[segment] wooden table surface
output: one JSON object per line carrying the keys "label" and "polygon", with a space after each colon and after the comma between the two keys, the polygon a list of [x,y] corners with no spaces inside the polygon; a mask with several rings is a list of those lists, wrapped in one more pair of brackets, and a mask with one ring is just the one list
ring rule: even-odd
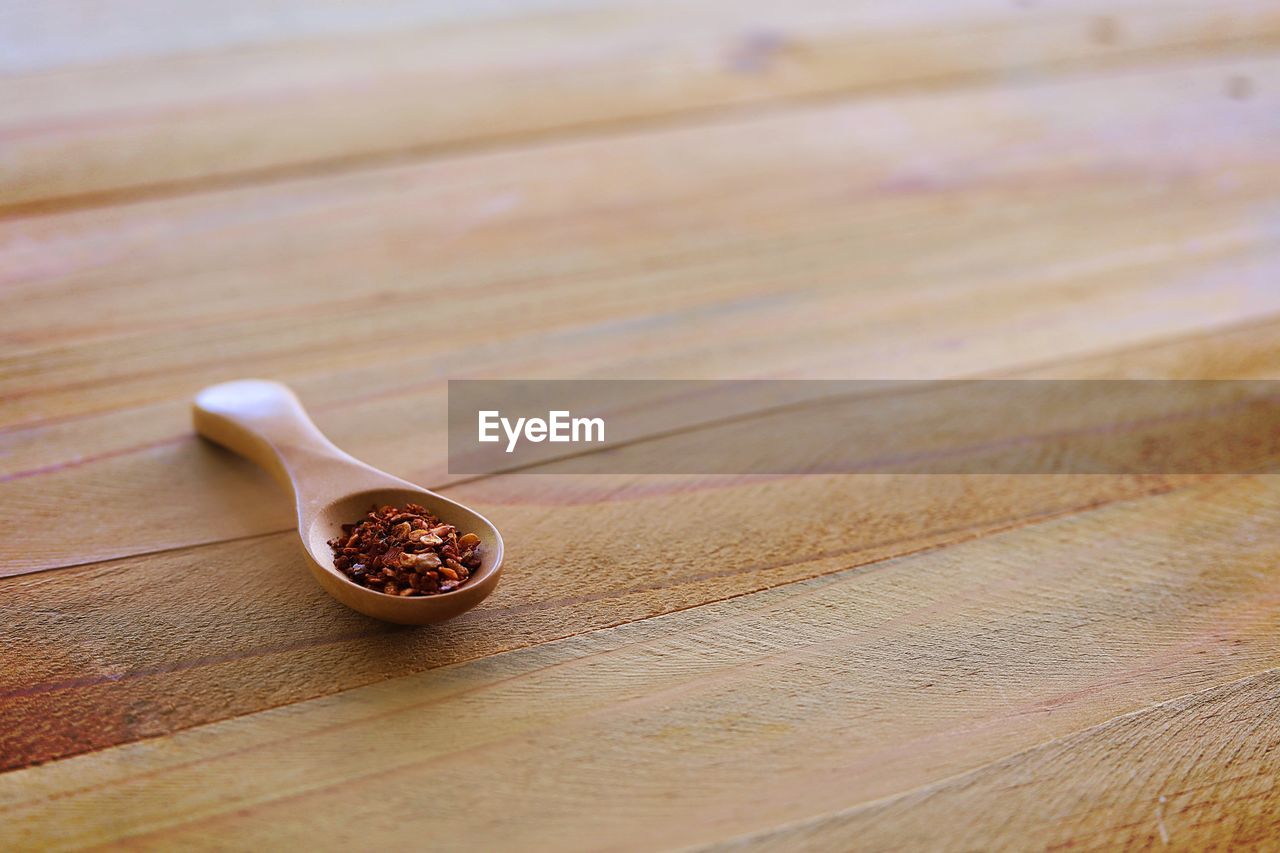
{"label": "wooden table surface", "polygon": [[[588,849],[731,847],[742,849],[1237,848],[1280,847],[1280,485],[1270,476],[751,477],[519,475],[450,478],[444,458],[447,378],[1275,377],[1280,374],[1280,7],[1272,0],[803,0],[440,0],[232,0],[205,2],[46,0],[0,7],[0,649],[0,847]],[[327,598],[303,570],[286,498],[264,474],[193,436],[188,401],[202,385],[249,375],[289,382],[335,442],[372,464],[476,506],[504,530],[509,552],[502,584],[481,607],[444,626],[413,629],[372,622]]]}

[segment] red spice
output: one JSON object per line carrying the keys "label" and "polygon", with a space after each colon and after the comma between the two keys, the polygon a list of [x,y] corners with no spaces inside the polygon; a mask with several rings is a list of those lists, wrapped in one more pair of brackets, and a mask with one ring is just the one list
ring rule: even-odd
{"label": "red spice", "polygon": [[373,507],[363,521],[342,525],[343,535],[328,541],[335,558],[335,567],[356,583],[389,595],[422,596],[448,592],[466,583],[474,571],[480,567],[479,537],[470,533],[459,536],[455,527],[444,523],[420,505],[410,503],[401,508],[389,506]]}

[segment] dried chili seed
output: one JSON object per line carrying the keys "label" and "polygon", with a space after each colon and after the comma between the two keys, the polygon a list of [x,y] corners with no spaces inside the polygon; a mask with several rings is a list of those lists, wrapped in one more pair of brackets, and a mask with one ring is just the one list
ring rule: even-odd
{"label": "dried chili seed", "polygon": [[459,535],[457,530],[415,503],[403,507],[375,506],[358,523],[341,525],[342,534],[328,542],[335,555],[334,565],[355,583],[389,595],[405,596],[431,595],[450,591],[466,583],[471,573],[480,563],[480,537],[471,533]]}

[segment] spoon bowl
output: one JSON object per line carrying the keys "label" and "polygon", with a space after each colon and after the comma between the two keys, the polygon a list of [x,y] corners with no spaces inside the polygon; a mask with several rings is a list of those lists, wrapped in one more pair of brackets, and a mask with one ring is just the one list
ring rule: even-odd
{"label": "spoon bowl", "polygon": [[[291,390],[279,383],[262,380],[241,380],[208,387],[198,394],[193,405],[193,419],[197,433],[259,464],[295,495],[297,528],[309,570],[324,590],[350,608],[378,619],[403,624],[428,624],[447,620],[475,606],[492,592],[499,579],[503,555],[503,539],[490,521],[470,508],[367,465],[337,448],[316,428]],[[342,533],[342,524],[358,523],[373,506],[417,503],[462,533],[472,533],[480,538],[479,552],[481,564],[464,584],[449,592],[423,596],[394,596],[357,584],[336,568],[328,541]]]}
{"label": "spoon bowl", "polygon": [[[374,489],[343,496],[320,508],[305,529],[299,529],[309,568],[316,579],[332,596],[353,609],[384,620],[404,624],[421,624],[449,619],[473,607],[488,596],[498,581],[503,548],[501,538],[491,523],[470,509],[426,490],[412,487]],[[328,541],[342,533],[342,525],[357,522],[374,506],[403,506],[407,503],[416,503],[463,533],[471,532],[479,536],[481,564],[466,583],[452,591],[428,596],[400,597],[367,588],[352,581],[336,568]]]}

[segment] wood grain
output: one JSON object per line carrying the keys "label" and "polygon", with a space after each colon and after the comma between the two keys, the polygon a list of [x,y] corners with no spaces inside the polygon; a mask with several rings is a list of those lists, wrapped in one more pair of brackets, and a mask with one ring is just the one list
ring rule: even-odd
{"label": "wood grain", "polygon": [[1262,849],[1272,844],[1280,825],[1274,767],[1280,737],[1275,710],[1280,703],[1280,669],[1270,670],[1121,717],[971,772],[885,801],[775,831],[712,846],[717,849],[751,850],[913,847],[932,850],[1021,849],[1031,837],[1042,848],[1131,849],[1172,847],[1176,849]]}
{"label": "wood grain", "polygon": [[1107,66],[1166,56],[1220,55],[1277,43],[1280,14],[1266,1],[1222,4],[1094,0],[1064,6],[923,0],[886,5],[820,0],[793,5],[736,0],[583,3],[567,0],[534,3],[360,4],[358,9],[280,1],[235,12],[213,5],[176,16],[158,2],[130,2],[130,16],[149,25],[130,29],[74,0],[59,0],[10,9],[0,37],[0,125],[10,167],[0,173],[0,203],[11,206],[76,197],[101,203],[119,198],[121,189],[190,188],[211,180],[259,178],[272,172],[326,169],[374,159],[676,115],[728,106],[909,84],[1004,80],[1009,73],[1071,65]]}
{"label": "wood grain", "polygon": [[[913,790],[1143,709],[1276,667],[1273,637],[1280,624],[1280,495],[1272,478],[1226,478],[1186,491],[1108,507],[944,549],[414,676],[0,777],[1,832],[12,847],[117,840],[141,847],[200,845],[272,846],[286,841],[377,839],[393,845],[429,835],[442,847],[678,846],[759,832]],[[1257,754],[1275,734],[1269,722],[1244,731],[1232,713],[1203,713],[1196,730],[1177,732],[1161,767],[1178,768],[1198,737]],[[1132,784],[1127,773],[1083,775],[1100,804]],[[462,797],[467,807],[422,809],[422,797]],[[1076,761],[1108,755],[1086,736]],[[1275,789],[1255,784],[1263,808]],[[1125,721],[1105,729],[1123,739]]]}
{"label": "wood grain", "polygon": [[[6,580],[0,587],[0,633],[14,660],[0,676],[0,755],[8,768],[146,737],[421,670],[698,605],[1098,505],[1183,486],[1189,478],[1106,478],[1013,477],[928,483],[912,477],[811,478],[736,484],[677,481],[664,491],[658,477],[620,484],[527,475],[487,487],[450,493],[492,518],[510,543],[502,583],[485,604],[448,624],[411,633],[393,629],[352,613],[330,599],[305,574],[295,533],[286,532]],[[789,533],[760,542],[747,521],[767,506],[771,523]],[[663,543],[657,555],[644,543]]]}
{"label": "wood grain", "polygon": [[[1024,849],[1031,847],[1230,849],[1275,847],[1280,799],[1273,776],[1280,694],[1280,486],[1275,477],[591,477],[539,472],[467,480],[443,468],[448,377],[1279,378],[1280,12],[1272,2],[923,0],[886,4],[824,0],[471,0],[467,2],[236,0],[171,7],[156,0],[49,0],[0,8],[0,621],[0,849],[360,847],[464,849]],[[192,438],[187,404],[201,385],[254,374],[292,384],[332,439],[368,462],[472,504],[498,523],[510,548],[502,585],[481,607],[448,624],[414,631],[375,623],[329,600],[303,573],[286,501],[257,471]]]}
{"label": "wood grain", "polygon": [[[5,362],[7,478],[0,495],[30,512],[60,501],[72,514],[97,514],[118,536],[85,543],[16,536],[0,546],[8,572],[43,569],[282,530],[288,525],[262,480],[228,467],[189,440],[185,399],[203,384],[252,372],[294,383],[334,441],[377,466],[430,486],[443,484],[445,376],[950,376],[1000,370],[1235,323],[1280,311],[1280,295],[1265,283],[1276,266],[1273,219],[1261,215],[1276,168],[1264,132],[1280,105],[1273,94],[1235,101],[1221,91],[1231,73],[1272,80],[1280,66],[1270,59],[1167,67],[1111,77],[815,108],[762,119],[640,134],[622,141],[578,143],[98,211],[16,220],[6,225],[19,295],[2,321],[18,343]],[[487,320],[467,337],[428,335],[441,299],[464,296],[468,311]],[[473,228],[459,224],[459,211],[479,211],[507,191],[520,202]],[[714,166],[678,156],[689,149],[727,151]],[[47,317],[66,318],[54,337],[33,335]],[[864,128],[851,143],[831,128]],[[706,194],[696,205],[688,197],[692,181]],[[46,269],[50,257],[67,258],[66,269]],[[170,524],[147,523],[162,508]],[[926,140],[948,138],[944,153]]]}
{"label": "wood grain", "polygon": [[[1275,174],[1267,137],[1280,99],[1266,83],[1280,75],[1274,58],[1165,65],[1132,72],[976,90],[797,108],[758,117],[475,155],[57,216],[22,217],[3,222],[4,278],[24,297],[4,316],[6,426],[41,417],[65,417],[96,401],[90,369],[110,359],[110,378],[133,403],[137,383],[212,371],[210,354],[276,371],[307,356],[314,371],[350,368],[358,354],[380,361],[453,353],[452,344],[420,333],[441,298],[461,298],[489,320],[470,349],[622,317],[658,317],[793,291],[857,296],[908,284],[954,293],[980,274],[990,287],[1027,288],[1027,273],[1085,274],[1178,252],[1242,249],[1273,236],[1267,221],[1251,216]],[[1054,239],[1074,251],[1098,240],[1093,265],[1034,267]],[[1240,101],[1226,91],[1235,76],[1252,80],[1257,93]],[[80,407],[34,402],[70,390],[80,391]],[[1109,212],[1120,231],[1085,227]],[[32,371],[48,378],[51,387],[31,387]],[[1174,239],[1147,247],[1155,233]],[[144,361],[148,340],[158,361]]]}
{"label": "wood grain", "polygon": [[[223,518],[279,518],[279,532],[0,582],[0,638],[16,652],[16,665],[0,681],[0,753],[10,768],[143,738],[409,673],[686,608],[1114,502],[1200,483],[1202,477],[878,477],[732,478],[515,475],[458,484],[449,494],[485,512],[514,543],[504,581],[491,602],[459,621],[417,634],[388,630],[340,608],[304,579],[286,500],[265,477],[226,454],[202,447],[210,474],[223,470],[230,484],[258,482],[257,503],[228,504]],[[1280,369],[1280,324],[1272,322],[1039,367],[1026,376],[1094,378],[1157,375],[1185,378],[1274,376]],[[763,511],[790,536],[762,541],[743,532],[745,520]],[[638,545],[619,554],[617,538],[630,542],[663,541],[660,560]],[[98,619],[70,618],[91,607]],[[575,531],[567,541],[555,536],[560,528]],[[203,638],[191,649],[184,635]]]}

